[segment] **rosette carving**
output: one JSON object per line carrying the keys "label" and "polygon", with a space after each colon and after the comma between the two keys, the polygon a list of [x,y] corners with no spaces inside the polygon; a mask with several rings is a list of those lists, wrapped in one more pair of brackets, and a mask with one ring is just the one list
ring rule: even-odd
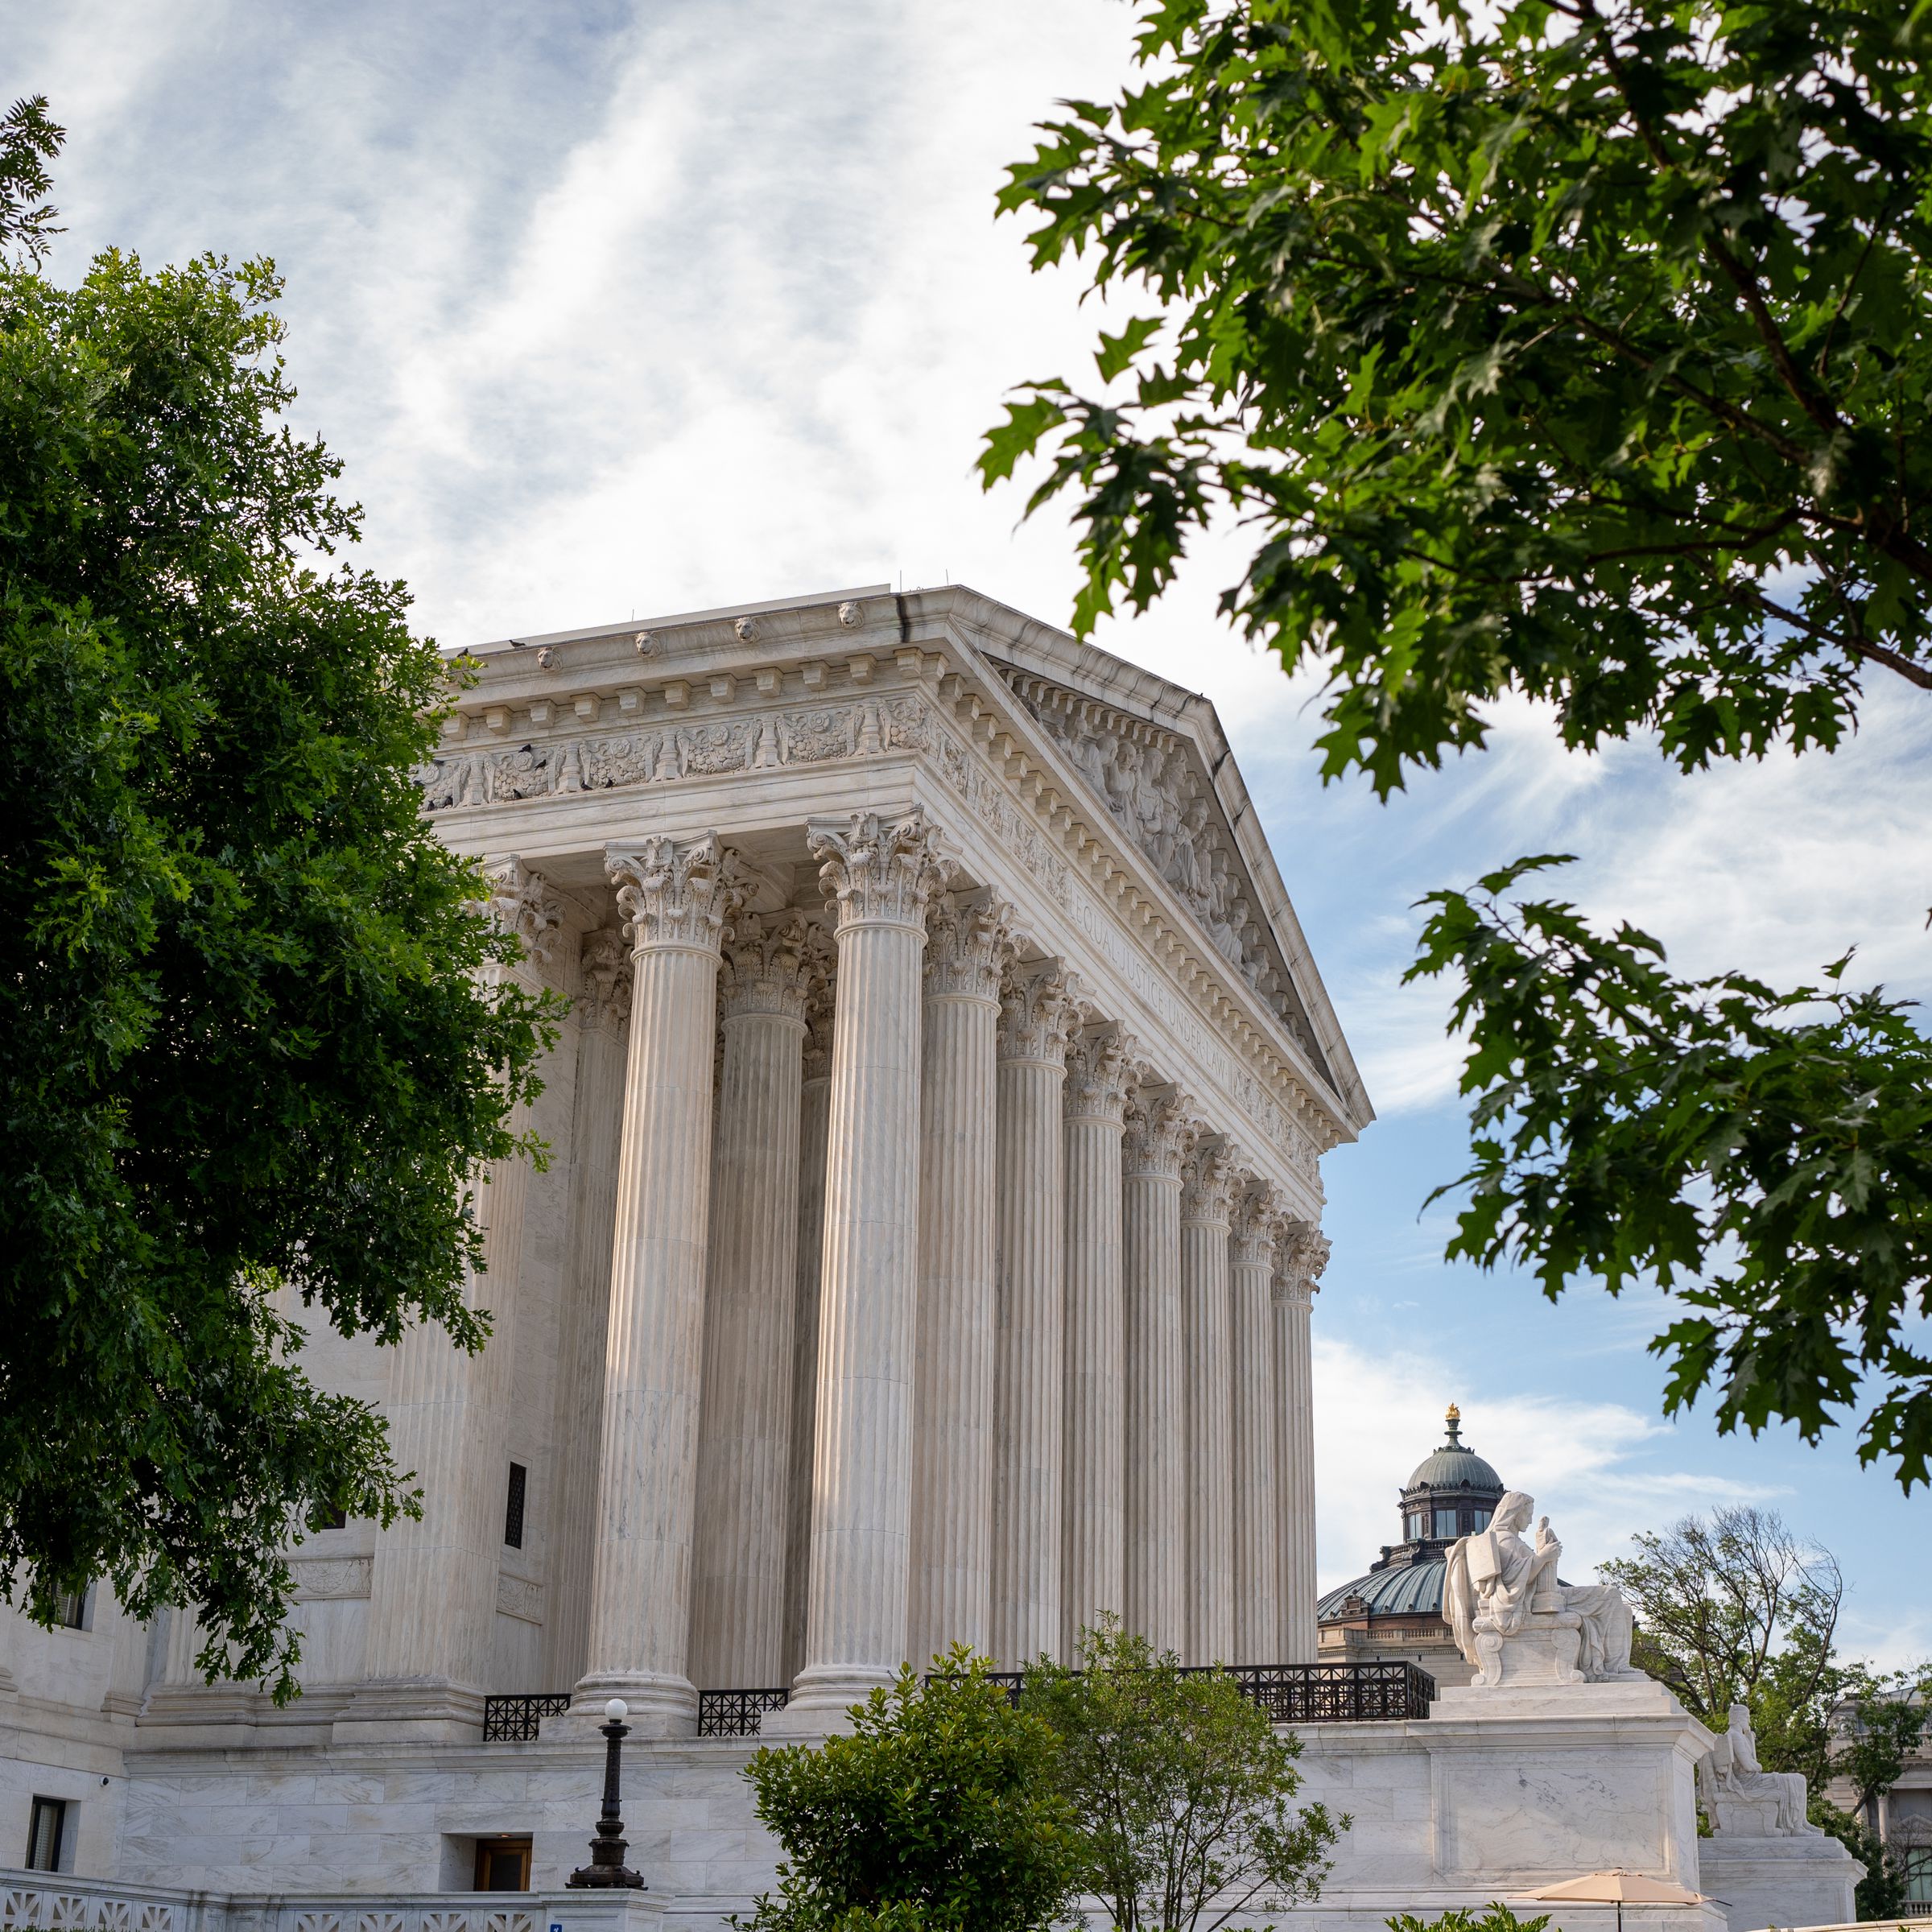
{"label": "rosette carving", "polygon": [[938,853],[935,833],[919,811],[894,818],[856,812],[844,822],[815,821],[807,828],[808,850],[819,865],[821,886],[836,905],[839,929],[865,923],[923,925],[932,896],[943,890],[952,868]]}
{"label": "rosette carving", "polygon": [[724,934],[744,902],[745,886],[740,863],[714,836],[685,840],[656,836],[634,848],[607,848],[606,865],[634,952],[647,947],[678,946],[719,952]]}

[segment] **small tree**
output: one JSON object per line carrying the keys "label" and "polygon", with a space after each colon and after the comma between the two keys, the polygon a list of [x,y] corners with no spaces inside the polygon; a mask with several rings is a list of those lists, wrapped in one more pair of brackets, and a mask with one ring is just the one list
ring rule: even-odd
{"label": "small tree", "polygon": [[1040,1715],[1061,1738],[1059,1769],[1067,1797],[1079,1815],[1082,1856],[1080,1886],[1108,1902],[1117,1932],[1212,1932],[1236,1913],[1314,1899],[1329,1868],[1324,1855],[1350,1821],[1334,1818],[1319,1802],[1296,1811],[1299,1740],[1280,1732],[1226,1673],[1183,1673],[1172,1653],[1156,1655],[1147,1641],[1108,1620],[1081,1633],[1079,1671],[1043,1658],[1027,1670],[1022,1709]]}
{"label": "small tree", "polygon": [[1452,1909],[1434,1921],[1426,1922],[1409,1914],[1398,1914],[1385,1922],[1391,1932],[1542,1932],[1549,1924],[1548,1914],[1520,1922],[1507,1905],[1494,1901],[1480,1917],[1469,1909]]}
{"label": "small tree", "polygon": [[910,1666],[855,1711],[856,1732],[815,1746],[761,1749],[745,1771],[757,1793],[756,1812],[784,1848],[778,1895],[762,1894],[743,1932],[1040,1932],[1064,1913],[1078,1865],[1072,1808],[1057,1787],[1055,1737],[1038,1715],[1014,1709],[1003,1686],[989,1681],[989,1663],[960,1646],[923,1686]]}

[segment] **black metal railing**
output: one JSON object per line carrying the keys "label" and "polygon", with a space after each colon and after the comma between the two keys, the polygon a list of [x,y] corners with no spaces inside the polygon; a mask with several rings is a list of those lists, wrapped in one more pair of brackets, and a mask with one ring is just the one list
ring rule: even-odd
{"label": "black metal railing", "polygon": [[560,1715],[569,1709],[572,1694],[567,1693],[487,1695],[485,1699],[483,1742],[535,1741],[539,1735],[539,1720],[545,1716]]}
{"label": "black metal railing", "polygon": [[701,1737],[744,1737],[760,1735],[763,1715],[783,1707],[788,1701],[789,1690],[783,1688],[770,1689],[736,1689],[701,1690],[699,1695],[698,1736]]}
{"label": "black metal railing", "polygon": [[[1426,1718],[1437,1688],[1432,1675],[1411,1662],[1390,1661],[1226,1667],[1226,1672],[1274,1723],[1296,1725],[1331,1723],[1401,1721]],[[1005,1686],[1012,1701],[1018,1703],[1024,1684],[1023,1673],[993,1673],[990,1680]],[[1216,1666],[1183,1667],[1183,1676],[1207,1675]]]}

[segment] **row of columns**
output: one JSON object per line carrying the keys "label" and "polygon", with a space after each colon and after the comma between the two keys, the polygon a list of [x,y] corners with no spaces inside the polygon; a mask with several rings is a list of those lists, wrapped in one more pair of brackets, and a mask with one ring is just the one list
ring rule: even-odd
{"label": "row of columns", "polygon": [[[609,854],[630,964],[615,1187],[572,1208],[607,1216],[611,1240],[580,1245],[582,1269],[608,1264],[608,1297],[576,1318],[563,1352],[583,1371],[602,1349],[602,1416],[588,1533],[566,1536],[556,1582],[581,1604],[580,1708],[621,1695],[647,1732],[688,1730],[698,1686],[793,1687],[776,1728],[818,1728],[911,1658],[963,1641],[1013,1665],[1042,1652],[1070,1655],[1080,1628],[1108,1614],[1193,1661],[1273,1662],[1315,1656],[1307,1329],[1310,1241],[1174,1089],[1153,1084],[1125,1035],[1079,1008],[1056,962],[1019,964],[1009,910],[987,895],[949,895],[930,827],[917,815],[811,825],[807,836],[834,916],[832,939],[797,911],[745,915],[746,876],[718,839],[655,840]],[[622,1016],[605,958],[612,935],[586,939],[586,988],[604,1060],[578,1108],[609,1104]],[[398,1634],[380,1674],[404,1675],[403,1621],[425,1612],[371,1606]],[[435,1410],[437,1392],[402,1376],[406,1406]]]}

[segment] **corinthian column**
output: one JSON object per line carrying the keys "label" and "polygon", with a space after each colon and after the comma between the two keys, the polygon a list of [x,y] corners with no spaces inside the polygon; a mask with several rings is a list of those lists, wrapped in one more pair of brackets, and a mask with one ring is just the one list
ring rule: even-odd
{"label": "corinthian column", "polygon": [[[378,1538],[374,1564],[363,1690],[341,1734],[351,1737],[359,1721],[419,1723],[436,1732],[481,1720],[481,1695],[489,1689],[507,1465],[506,1427],[529,1163],[520,1156],[490,1164],[475,1203],[483,1232],[483,1261],[469,1284],[471,1303],[489,1312],[492,1335],[480,1355],[455,1349],[440,1326],[423,1323],[407,1332],[393,1355],[385,1410],[397,1466],[415,1471],[424,1493],[421,1519],[401,1519]],[[514,859],[491,866],[487,914],[525,947],[521,965],[485,968],[486,985],[515,976],[533,988],[561,936],[561,904],[541,877]],[[509,1122],[513,1133],[528,1127],[527,1110],[519,1105]]]}
{"label": "corinthian column", "polygon": [[1187,1370],[1187,1463],[1188,1662],[1198,1665],[1238,1662],[1234,1651],[1233,1475],[1228,1240],[1231,1171],[1228,1147],[1219,1140],[1199,1143],[1184,1169],[1181,1212],[1182,1286]]}
{"label": "corinthian column", "polygon": [[932,910],[926,958],[919,1191],[920,1256],[908,1656],[919,1666],[956,1641],[983,1653],[990,1645],[993,1476],[995,1051],[1001,966],[1009,942],[1005,906],[943,902]]}
{"label": "corinthian column", "polygon": [[731,861],[714,837],[683,841],[657,837],[635,848],[611,848],[605,861],[633,940],[634,989],[617,1193],[607,1345],[599,1518],[587,1670],[576,1694],[580,1707],[620,1695],[630,1707],[632,1724],[650,1736],[687,1733],[695,1725],[696,1693],[686,1670],[706,1281],[716,982],[722,937],[741,899]]}
{"label": "corinthian column", "polygon": [[1271,1282],[1278,1220],[1272,1190],[1245,1176],[1233,1203],[1229,1247],[1232,1324],[1235,1612],[1235,1661],[1246,1665],[1279,1662],[1282,1642],[1278,1473],[1280,1444],[1271,1304]]}
{"label": "corinthian column", "polygon": [[1310,1662],[1317,1659],[1315,1495],[1310,1315],[1312,1294],[1327,1261],[1330,1244],[1312,1226],[1290,1222],[1278,1253],[1274,1305],[1280,1443],[1280,1525],[1283,1662]]}
{"label": "corinthian column", "polygon": [[691,1644],[695,1681],[703,1687],[776,1686],[782,1661],[785,1532],[796,1289],[801,1092],[806,974],[803,915],[795,911],[742,921],[728,943],[720,993],[724,1042],[715,1133]]}
{"label": "corinthian column", "polygon": [[1182,1651],[1187,1641],[1187,1553],[1183,1461],[1186,1443],[1181,1282],[1181,1166],[1194,1138],[1183,1096],[1142,1088],[1127,1108],[1123,1165],[1123,1214],[1126,1316],[1126,1624],[1161,1650]]}
{"label": "corinthian column", "polygon": [[916,813],[893,820],[865,813],[843,824],[812,823],[807,840],[836,907],[838,961],[821,1282],[813,1505],[806,1664],[777,1729],[810,1730],[839,1724],[848,1706],[890,1679],[905,1656],[910,1562],[912,1409],[918,1273],[921,975],[927,902],[944,881],[929,829]]}
{"label": "corinthian column", "polygon": [[1065,1204],[1066,1391],[1063,1486],[1063,1540],[1062,1657],[1075,1659],[1080,1629],[1096,1626],[1104,1615],[1125,1616],[1125,1453],[1126,1389],[1122,1228],[1121,1144],[1128,1084],[1128,1042],[1118,1030],[1102,1027],[1075,1037],[1069,1046],[1063,1096]]}
{"label": "corinthian column", "polygon": [[799,1226],[796,1261],[788,1517],[785,1580],[785,1647],[779,1682],[789,1683],[803,1666],[809,1571],[819,1294],[829,1104],[832,1015],[832,944],[823,928],[815,924],[807,931],[805,954],[807,983],[800,1127]]}
{"label": "corinthian column", "polygon": [[1070,1008],[1063,968],[1058,962],[1010,972],[1003,993],[999,1028],[997,1239],[998,1274],[993,1651],[1011,1670],[1043,1653],[1057,1654],[1062,1638],[1062,1469],[1064,1403],[1064,1243],[1063,1089]]}
{"label": "corinthian column", "polygon": [[584,935],[581,947],[580,988],[572,1014],[578,1022],[577,1073],[572,1124],[568,1264],[565,1277],[552,1437],[559,1446],[553,1494],[558,1524],[555,1571],[545,1627],[546,1683],[573,1684],[585,1668],[597,1516],[604,1375],[616,1199],[617,1147],[623,1110],[626,1042],[632,989],[631,950],[618,931],[600,927]]}

